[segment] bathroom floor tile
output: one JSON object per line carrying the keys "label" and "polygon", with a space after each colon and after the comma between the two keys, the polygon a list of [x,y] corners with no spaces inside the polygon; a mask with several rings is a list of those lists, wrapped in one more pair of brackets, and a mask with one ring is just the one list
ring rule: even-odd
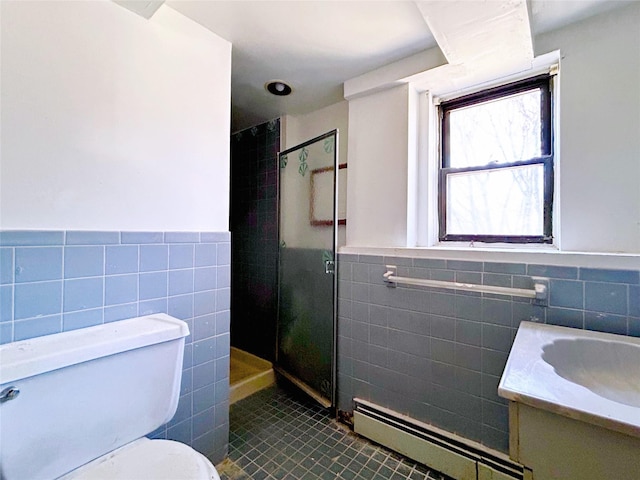
{"label": "bathroom floor tile", "polygon": [[232,405],[230,409],[230,432],[229,457],[217,467],[222,480],[268,479],[305,480],[351,479],[364,480],[404,479],[411,480],[451,480],[446,476],[360,437],[332,419],[324,409],[298,393],[276,386],[261,391]]}

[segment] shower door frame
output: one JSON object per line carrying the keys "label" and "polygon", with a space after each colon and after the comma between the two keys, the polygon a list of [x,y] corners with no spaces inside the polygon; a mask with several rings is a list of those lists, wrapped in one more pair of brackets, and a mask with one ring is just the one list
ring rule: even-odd
{"label": "shower door frame", "polygon": [[[334,129],[290,148],[280,151],[277,156],[278,162],[277,188],[278,256],[277,262],[278,266],[276,332],[275,357],[274,368],[277,372],[320,404],[335,413],[337,405],[337,345],[338,323],[338,262],[337,258],[339,217],[338,213],[339,161],[339,129]],[[280,316],[281,286],[280,276],[281,268],[281,180],[281,157],[323,140],[334,136],[333,181],[333,224],[332,241],[333,263],[332,328],[331,377],[331,397],[328,401],[319,393],[302,381],[282,368],[279,364]]]}

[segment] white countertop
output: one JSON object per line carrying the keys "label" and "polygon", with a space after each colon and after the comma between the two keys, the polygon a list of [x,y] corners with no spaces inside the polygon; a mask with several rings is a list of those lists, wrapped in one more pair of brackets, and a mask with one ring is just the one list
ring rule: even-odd
{"label": "white countertop", "polygon": [[[633,367],[617,372],[605,372],[613,381],[631,385],[630,391],[623,393],[631,396],[631,405],[605,398],[586,387],[568,380],[559,375],[553,367],[543,359],[543,348],[557,340],[570,340],[581,339],[594,340],[640,347],[640,338],[631,337],[527,322],[522,322],[518,331],[497,391],[501,397],[633,436],[640,437],[640,411],[637,385],[640,385],[640,363],[622,362]],[[600,360],[591,361],[587,363],[598,365]],[[589,372],[581,371],[581,375],[589,377]],[[626,349],[636,354],[635,347]],[[575,359],[567,359],[574,362],[571,367],[575,369]]]}

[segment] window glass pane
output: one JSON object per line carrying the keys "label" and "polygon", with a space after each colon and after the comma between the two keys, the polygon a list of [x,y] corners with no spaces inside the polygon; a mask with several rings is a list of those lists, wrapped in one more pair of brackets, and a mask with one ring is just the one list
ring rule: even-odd
{"label": "window glass pane", "polygon": [[454,168],[485,165],[491,163],[500,163],[520,161],[541,156],[541,90],[537,89],[483,103],[480,103],[450,111],[449,124],[449,145],[450,161],[449,166]]}
{"label": "window glass pane", "polygon": [[543,188],[544,167],[541,163],[532,165],[459,173],[447,174],[447,234],[488,235],[540,236],[544,234],[543,219],[544,192]]}

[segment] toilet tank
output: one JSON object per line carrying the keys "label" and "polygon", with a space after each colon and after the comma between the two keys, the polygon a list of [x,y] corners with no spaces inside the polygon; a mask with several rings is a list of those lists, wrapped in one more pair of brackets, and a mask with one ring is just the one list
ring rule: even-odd
{"label": "toilet tank", "polygon": [[[88,462],[151,432],[171,419],[175,413],[178,404],[185,338],[189,333],[187,323],[164,314],[157,314],[6,344],[0,346],[0,395],[5,391],[5,398],[0,404],[0,480],[31,480],[56,478]],[[9,400],[6,393],[12,386],[20,393]]]}

